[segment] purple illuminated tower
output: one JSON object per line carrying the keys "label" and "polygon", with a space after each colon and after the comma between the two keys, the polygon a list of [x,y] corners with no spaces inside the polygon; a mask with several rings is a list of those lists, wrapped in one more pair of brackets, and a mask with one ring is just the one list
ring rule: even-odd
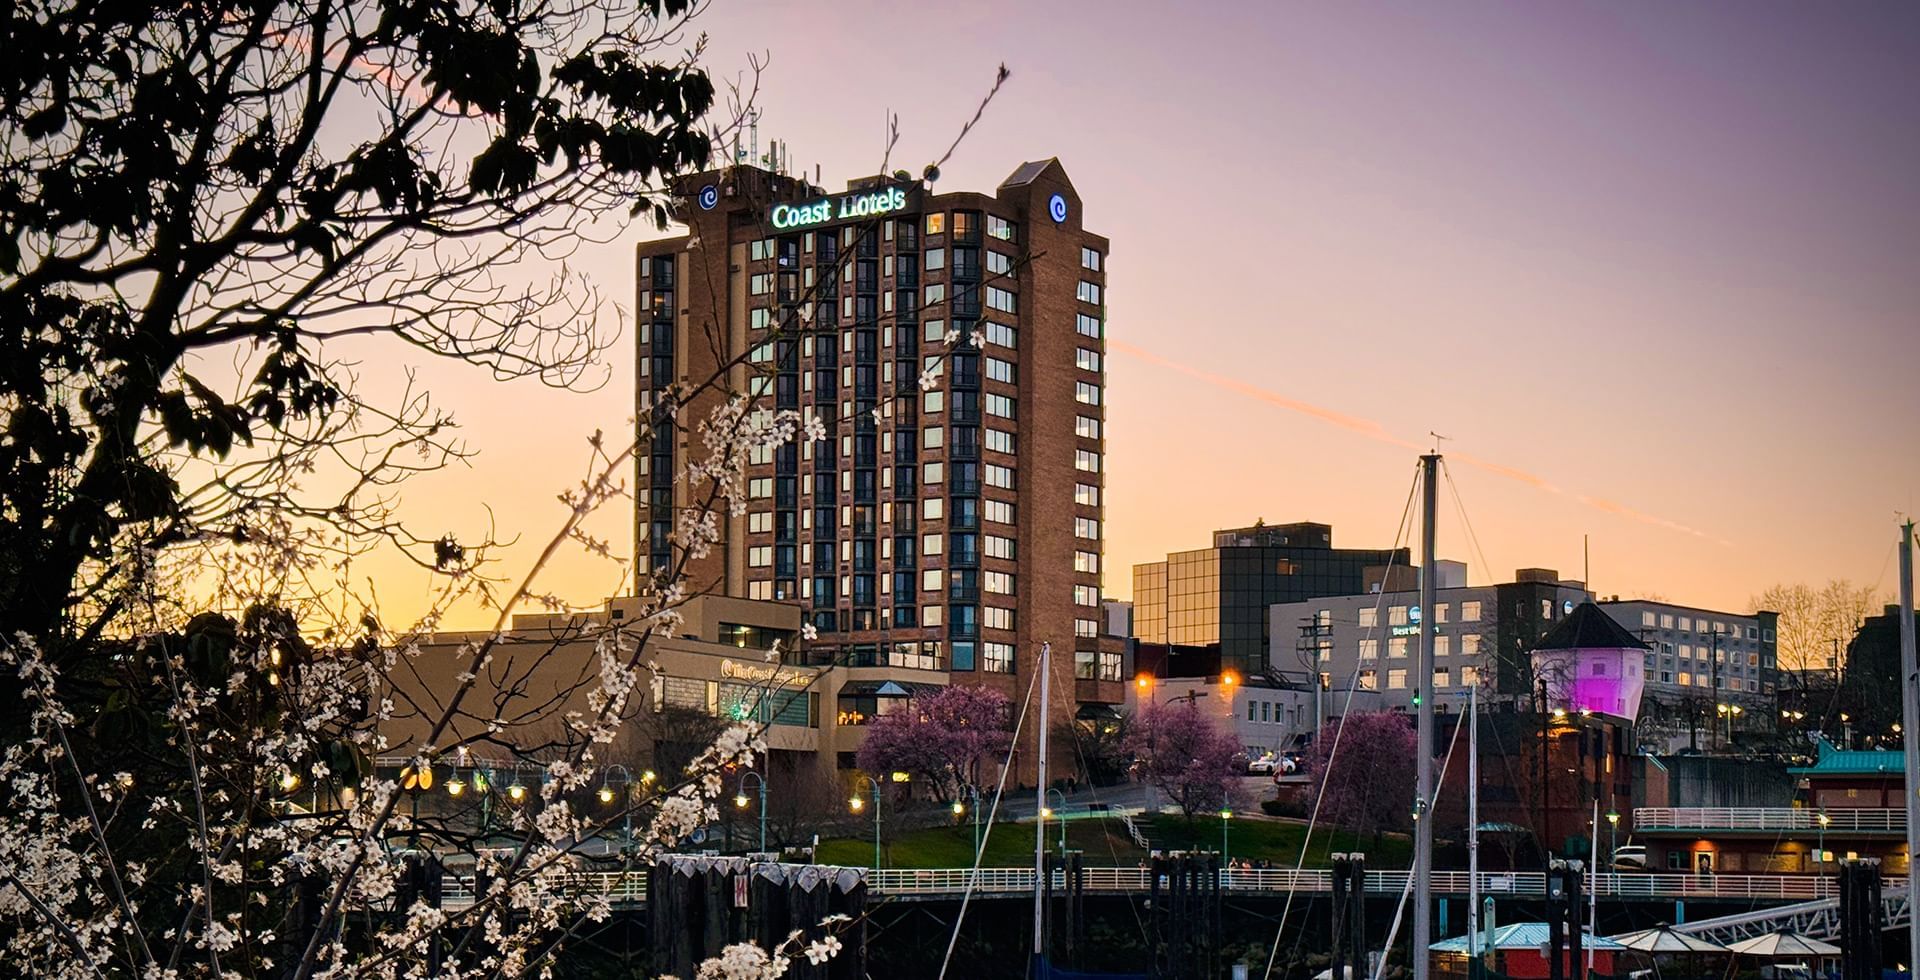
{"label": "purple illuminated tower", "polygon": [[1531,652],[1536,681],[1545,684],[1548,708],[1611,715],[1634,721],[1639,710],[1648,646],[1619,625],[1600,608],[1589,601],[1578,606],[1543,637]]}

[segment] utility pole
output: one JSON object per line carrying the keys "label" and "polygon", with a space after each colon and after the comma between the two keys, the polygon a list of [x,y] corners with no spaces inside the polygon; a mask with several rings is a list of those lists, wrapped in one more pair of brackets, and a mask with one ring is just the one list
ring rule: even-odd
{"label": "utility pole", "polygon": [[[1910,519],[1901,525],[1899,552],[1901,686],[1902,690],[1903,722],[1902,735],[1905,760],[1904,788],[1907,848],[1909,856],[1920,854],[1920,721],[1920,666],[1916,662],[1916,648],[1913,575],[1914,522]],[[1909,969],[1920,969],[1920,916],[1912,916],[1909,926]],[[1910,889],[1916,877],[1909,866]]]}
{"label": "utility pole", "polygon": [[1469,704],[1467,718],[1469,729],[1467,841],[1469,880],[1467,916],[1467,946],[1470,969],[1479,963],[1478,933],[1480,926],[1479,894],[1478,799],[1479,781],[1477,683],[1469,689]]}
{"label": "utility pole", "polygon": [[1033,922],[1033,967],[1035,975],[1044,975],[1045,936],[1044,925],[1045,890],[1039,877],[1048,873],[1045,859],[1046,845],[1046,821],[1040,816],[1046,808],[1048,761],[1048,722],[1050,679],[1050,642],[1042,641],[1040,657],[1038,732],[1036,780],[1036,821],[1034,898],[1032,918]]}
{"label": "utility pole", "polygon": [[1434,708],[1431,688],[1433,672],[1433,627],[1428,618],[1434,606],[1437,574],[1435,538],[1439,455],[1434,453],[1421,456],[1423,501],[1422,565],[1420,579],[1420,612],[1417,625],[1417,672],[1415,682],[1417,748],[1416,753],[1417,778],[1415,808],[1414,911],[1412,950],[1413,980],[1429,980],[1432,902],[1431,889],[1433,834],[1433,802]]}

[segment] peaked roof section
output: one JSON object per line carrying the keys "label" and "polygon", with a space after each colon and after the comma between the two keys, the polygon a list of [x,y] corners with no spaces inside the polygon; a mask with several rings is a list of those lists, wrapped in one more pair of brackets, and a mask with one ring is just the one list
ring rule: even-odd
{"label": "peaked roof section", "polygon": [[1020,186],[1031,183],[1041,175],[1049,165],[1057,165],[1057,157],[1051,157],[1044,160],[1023,163],[1006,179],[1002,183],[1000,187]]}
{"label": "peaked roof section", "polygon": [[[1523,949],[1537,951],[1549,941],[1549,927],[1546,923],[1526,922],[1501,926],[1495,929],[1492,949],[1515,950]],[[1602,951],[1615,951],[1627,949],[1623,945],[1608,938],[1588,935],[1582,938],[1582,947]],[[1435,952],[1467,952],[1467,937],[1462,935],[1435,942],[1428,947]]]}
{"label": "peaked roof section", "polygon": [[1614,649],[1650,649],[1647,644],[1622,627],[1610,616],[1590,600],[1578,606],[1552,629],[1534,646],[1535,650]]}
{"label": "peaked roof section", "polygon": [[1853,750],[1839,749],[1823,738],[1817,740],[1818,758],[1814,766],[1790,768],[1788,772],[1795,775],[1846,775],[1899,774],[1904,772],[1904,753],[1882,749],[1868,750]]}

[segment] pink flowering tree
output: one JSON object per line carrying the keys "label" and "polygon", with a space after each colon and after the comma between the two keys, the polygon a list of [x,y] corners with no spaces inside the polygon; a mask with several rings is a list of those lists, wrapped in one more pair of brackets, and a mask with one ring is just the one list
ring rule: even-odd
{"label": "pink flowering tree", "polygon": [[1368,712],[1348,715],[1342,723],[1328,723],[1316,736],[1312,770],[1317,781],[1317,807],[1321,818],[1353,833],[1372,835],[1375,840],[1384,832],[1410,830],[1415,775],[1416,736],[1409,716],[1392,712]]}
{"label": "pink flowering tree", "polygon": [[1228,729],[1190,701],[1175,705],[1144,704],[1131,721],[1129,746],[1140,761],[1144,780],[1166,795],[1188,818],[1234,805],[1243,769],[1241,745]]}
{"label": "pink flowering tree", "polygon": [[1003,758],[1010,745],[1009,699],[997,690],[972,686],[951,686],[937,692],[915,696],[901,709],[878,715],[869,726],[856,760],[860,768],[870,773],[907,772],[943,803],[956,799],[968,784],[980,785],[986,763]]}

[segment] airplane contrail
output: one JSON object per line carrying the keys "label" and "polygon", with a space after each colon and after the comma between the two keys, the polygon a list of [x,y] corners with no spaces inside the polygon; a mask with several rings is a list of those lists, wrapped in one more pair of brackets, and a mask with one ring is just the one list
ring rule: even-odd
{"label": "airplane contrail", "polygon": [[[1246,382],[1193,367],[1125,342],[1107,339],[1107,351],[1141,360],[1234,393],[1351,431],[1371,440],[1423,453],[1428,447],[1392,434],[1377,422],[1285,396]],[[1711,541],[1711,535],[1681,523],[1643,512],[1611,500],[1567,491],[1548,480],[1525,470],[1462,453],[1448,453],[1449,459],[1554,495],[1562,496],[1601,512]],[[1718,540],[1724,546],[1731,542]]]}

